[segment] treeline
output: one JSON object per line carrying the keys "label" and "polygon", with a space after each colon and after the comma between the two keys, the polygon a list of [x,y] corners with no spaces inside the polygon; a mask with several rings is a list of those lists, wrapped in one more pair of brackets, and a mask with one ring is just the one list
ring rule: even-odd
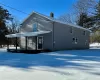
{"label": "treeline", "polygon": [[11,33],[14,33],[19,32],[19,26],[18,28],[19,24],[17,20],[16,22],[16,18],[11,15],[7,9],[4,9],[1,5],[0,8],[0,47],[2,47],[2,45],[7,45],[8,43],[8,41],[6,37],[4,36]]}
{"label": "treeline", "polygon": [[[77,0],[77,2],[73,4],[73,8],[71,10],[72,12],[71,13],[67,13],[63,15],[62,14],[59,18],[59,20],[63,21],[67,23],[67,22],[70,23],[76,24],[80,26],[91,30],[92,32],[90,37],[90,41],[93,42],[100,42],[100,0]],[[98,32],[98,36],[97,34]]]}

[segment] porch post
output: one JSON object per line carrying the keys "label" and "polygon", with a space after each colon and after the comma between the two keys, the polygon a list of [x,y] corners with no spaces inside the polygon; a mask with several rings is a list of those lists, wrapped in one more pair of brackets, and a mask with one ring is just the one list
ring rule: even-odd
{"label": "porch post", "polygon": [[8,51],[9,49],[9,39],[8,37],[7,49]]}
{"label": "porch post", "polygon": [[16,38],[16,52],[17,50],[17,36]]}
{"label": "porch post", "polygon": [[36,46],[35,47],[37,51],[37,42],[38,44],[37,40],[37,36],[35,37],[36,39]]}
{"label": "porch post", "polygon": [[26,48],[25,48],[27,51],[27,36],[25,37],[26,41]]}

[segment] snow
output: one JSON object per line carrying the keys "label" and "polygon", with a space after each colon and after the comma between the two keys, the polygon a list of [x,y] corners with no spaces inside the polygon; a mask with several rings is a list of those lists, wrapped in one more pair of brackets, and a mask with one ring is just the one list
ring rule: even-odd
{"label": "snow", "polygon": [[96,48],[100,49],[100,43],[91,43],[90,46],[90,48],[94,49],[98,49]]}
{"label": "snow", "polygon": [[6,49],[0,49],[0,80],[100,80],[100,50],[98,49],[80,50],[72,50],[60,51],[52,52],[37,54],[28,54],[16,53],[12,53],[6,52]]}
{"label": "snow", "polygon": [[[0,51],[6,51],[7,53],[7,47],[2,47],[4,48],[0,48]],[[16,49],[16,46],[15,48],[14,45],[9,45],[9,49]],[[20,50],[20,47],[17,47],[18,50],[19,48]]]}
{"label": "snow", "polygon": [[35,32],[24,32],[13,34],[6,35],[6,37],[10,38],[15,37],[22,37],[29,36],[27,37],[33,36],[37,36],[41,34],[46,34],[52,32],[50,31],[39,31]]}

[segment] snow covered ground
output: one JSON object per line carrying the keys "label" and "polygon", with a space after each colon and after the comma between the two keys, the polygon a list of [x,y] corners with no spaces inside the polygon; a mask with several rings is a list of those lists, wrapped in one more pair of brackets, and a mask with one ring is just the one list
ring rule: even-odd
{"label": "snow covered ground", "polygon": [[90,48],[95,49],[100,49],[100,43],[91,43],[90,46]]}
{"label": "snow covered ground", "polygon": [[100,51],[99,49],[81,50],[74,50],[60,51],[47,53],[35,54],[29,54],[11,53],[7,53],[5,49],[0,49],[0,80],[100,80]]}

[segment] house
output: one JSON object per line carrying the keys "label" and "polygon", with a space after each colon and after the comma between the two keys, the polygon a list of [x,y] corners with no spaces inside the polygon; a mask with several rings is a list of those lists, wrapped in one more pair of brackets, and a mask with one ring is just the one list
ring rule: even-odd
{"label": "house", "polygon": [[21,26],[20,33],[6,35],[6,37],[10,38],[17,37],[15,38],[19,37],[20,39],[20,45],[21,49],[32,50],[49,50],[53,51],[58,50],[75,49],[88,49],[89,47],[89,42],[90,30],[84,28],[73,24],[61,22],[61,21],[54,19],[54,14],[52,13],[51,12],[50,17],[44,15],[37,12],[32,12],[32,14],[31,14],[22,22]]}

